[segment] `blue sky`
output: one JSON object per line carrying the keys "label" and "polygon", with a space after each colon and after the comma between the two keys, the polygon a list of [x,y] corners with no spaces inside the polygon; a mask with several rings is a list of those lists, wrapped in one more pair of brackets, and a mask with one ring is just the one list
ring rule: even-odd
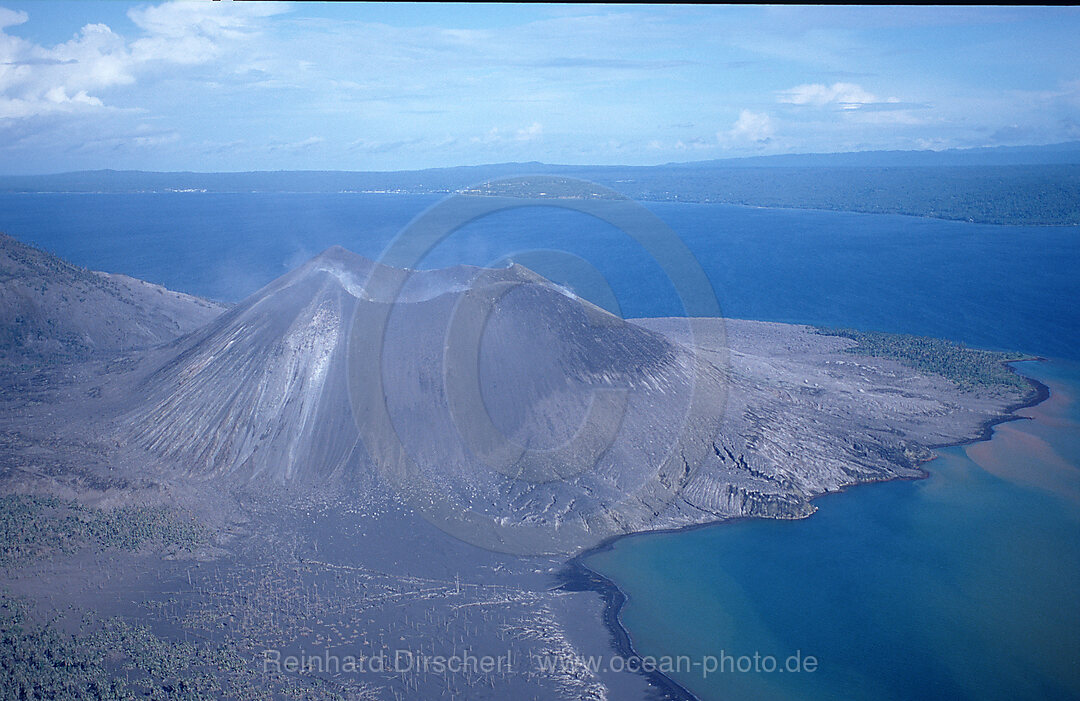
{"label": "blue sky", "polygon": [[60,2],[0,2],[0,173],[36,173],[100,168],[217,171],[296,169],[390,170],[513,161],[608,164],[647,164],[778,153],[1038,144],[1080,139],[1080,8],[958,8],[442,5]]}

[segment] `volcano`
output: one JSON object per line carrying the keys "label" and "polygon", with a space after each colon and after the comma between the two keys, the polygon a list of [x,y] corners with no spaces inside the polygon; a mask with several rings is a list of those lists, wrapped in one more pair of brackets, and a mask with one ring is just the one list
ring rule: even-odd
{"label": "volcano", "polygon": [[1002,415],[1016,397],[965,393],[950,383],[881,358],[850,360],[848,339],[818,335],[809,327],[718,319],[622,320],[523,267],[410,270],[385,266],[335,246],[275,281],[201,328],[156,351],[154,370],[140,375],[119,425],[122,441],[152,454],[183,474],[248,483],[263,480],[286,487],[344,489],[365,505],[376,489],[461,540],[499,551],[528,554],[573,552],[623,533],[749,516],[796,518],[813,512],[812,497],[860,482],[918,476],[931,446],[978,435],[988,415]]}
{"label": "volcano", "polygon": [[612,315],[518,265],[495,269],[464,266],[424,271],[391,269],[335,246],[263,288],[197,332],[176,343],[172,357],[140,382],[139,401],[125,418],[129,439],[193,474],[306,485],[362,482],[373,472],[409,503],[445,526],[472,531],[461,536],[501,548],[549,549],[643,527],[666,508],[707,452],[721,415],[724,385],[721,355],[705,359],[678,343]]}

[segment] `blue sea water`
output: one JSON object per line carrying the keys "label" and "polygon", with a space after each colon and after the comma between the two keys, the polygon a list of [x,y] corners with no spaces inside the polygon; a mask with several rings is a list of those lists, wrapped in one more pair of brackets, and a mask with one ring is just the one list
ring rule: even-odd
{"label": "blue sea water", "polygon": [[[845,326],[946,337],[982,347],[1017,349],[1050,357],[1080,357],[1080,228],[996,226],[898,216],[709,205],[649,203],[650,208],[686,243],[712,282],[724,314],[731,317]],[[402,228],[441,197],[431,195],[162,193],[156,194],[90,195],[52,194],[0,195],[0,230],[87,267],[128,274],[190,293],[228,301],[239,299],[334,243],[375,258]],[[603,302],[603,284],[609,285],[625,317],[679,315],[684,309],[670,280],[640,245],[612,227],[578,212],[529,206],[496,214],[466,225],[429,253],[423,268],[458,263],[495,264],[510,256]],[[604,278],[602,285],[562,257],[527,253],[538,249],[564,251],[588,262]]]}
{"label": "blue sea water", "polygon": [[[1029,410],[1034,420],[1000,426],[991,442],[942,450],[928,480],[868,486],[820,499],[816,515],[800,522],[749,521],[678,533],[632,537],[590,557],[588,564],[609,577],[629,596],[622,618],[642,654],[734,655],[815,655],[818,671],[791,675],[685,673],[674,677],[704,698],[851,698],[855,699],[964,698],[1080,698],[1080,414],[1073,398],[1080,397],[1080,229],[994,226],[896,216],[682,204],[648,204],[688,246],[709,277],[726,316],[822,324],[941,336],[984,347],[1022,350],[1055,359],[1025,366],[1023,371],[1046,381],[1054,393],[1045,406]],[[333,243],[375,258],[414,217],[440,200],[437,196],[328,194],[172,194],[118,195],[0,195],[0,230],[90,268],[125,273],[187,292],[229,301],[238,300]],[[630,317],[682,314],[683,306],[671,281],[640,245],[605,223],[565,210],[531,207],[499,213],[467,225],[430,251],[421,267],[519,261]]]}

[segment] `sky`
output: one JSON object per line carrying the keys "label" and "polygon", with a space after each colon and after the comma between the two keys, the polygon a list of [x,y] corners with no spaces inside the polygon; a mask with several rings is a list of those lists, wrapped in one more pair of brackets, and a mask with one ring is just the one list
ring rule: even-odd
{"label": "sky", "polygon": [[0,1],[0,174],[26,174],[107,168],[167,171],[330,170],[397,170],[504,162],[642,165],[755,155],[890,149],[935,149],[1080,141],[1080,8],[848,7],[448,4],[444,5],[190,2]]}

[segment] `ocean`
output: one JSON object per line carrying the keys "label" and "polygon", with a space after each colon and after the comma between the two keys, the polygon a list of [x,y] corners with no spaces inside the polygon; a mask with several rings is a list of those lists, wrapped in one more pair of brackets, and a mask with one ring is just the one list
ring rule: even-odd
{"label": "ocean", "polygon": [[[1021,370],[1052,388],[1048,402],[1021,412],[1028,419],[998,426],[989,442],[939,450],[925,480],[862,486],[817,500],[818,513],[802,521],[750,521],[626,538],[586,558],[587,565],[612,580],[628,597],[620,617],[640,655],[682,655],[699,663],[712,657],[726,666],[706,676],[702,665],[671,676],[706,699],[957,699],[1080,698],[1080,393],[1080,229],[983,225],[897,216],[650,202],[647,207],[683,240],[708,275],[725,316],[943,336],[978,347],[1017,350],[1049,359],[1019,364]],[[333,243],[375,258],[405,225],[441,198],[421,195],[172,193],[120,195],[0,195],[0,230],[90,268],[125,273],[194,294],[235,302]],[[430,251],[421,267],[519,261],[628,317],[684,314],[673,284],[642,246],[606,223],[566,210],[527,206],[469,223]],[[739,659],[757,654],[783,664],[793,655],[815,658],[814,672],[738,672]]]}
{"label": "ocean", "polygon": [[[844,326],[945,337],[981,347],[1011,349],[1052,357],[1080,359],[1080,227],[995,226],[900,216],[690,204],[648,203],[647,208],[660,217],[687,245],[709,277],[724,314],[729,317]],[[369,257],[377,257],[398,232],[441,197],[432,195],[150,193],[106,195],[0,194],[0,230],[87,267],[136,276],[180,291],[235,302],[332,244],[338,244]],[[638,243],[611,226],[580,213],[550,208],[528,207],[495,214],[462,227],[429,253],[421,267],[436,267],[462,262],[487,266],[514,258],[600,302],[607,284],[625,317],[681,315],[684,307],[661,268]],[[582,274],[582,265],[543,251],[561,251],[588,262],[603,277]]]}

